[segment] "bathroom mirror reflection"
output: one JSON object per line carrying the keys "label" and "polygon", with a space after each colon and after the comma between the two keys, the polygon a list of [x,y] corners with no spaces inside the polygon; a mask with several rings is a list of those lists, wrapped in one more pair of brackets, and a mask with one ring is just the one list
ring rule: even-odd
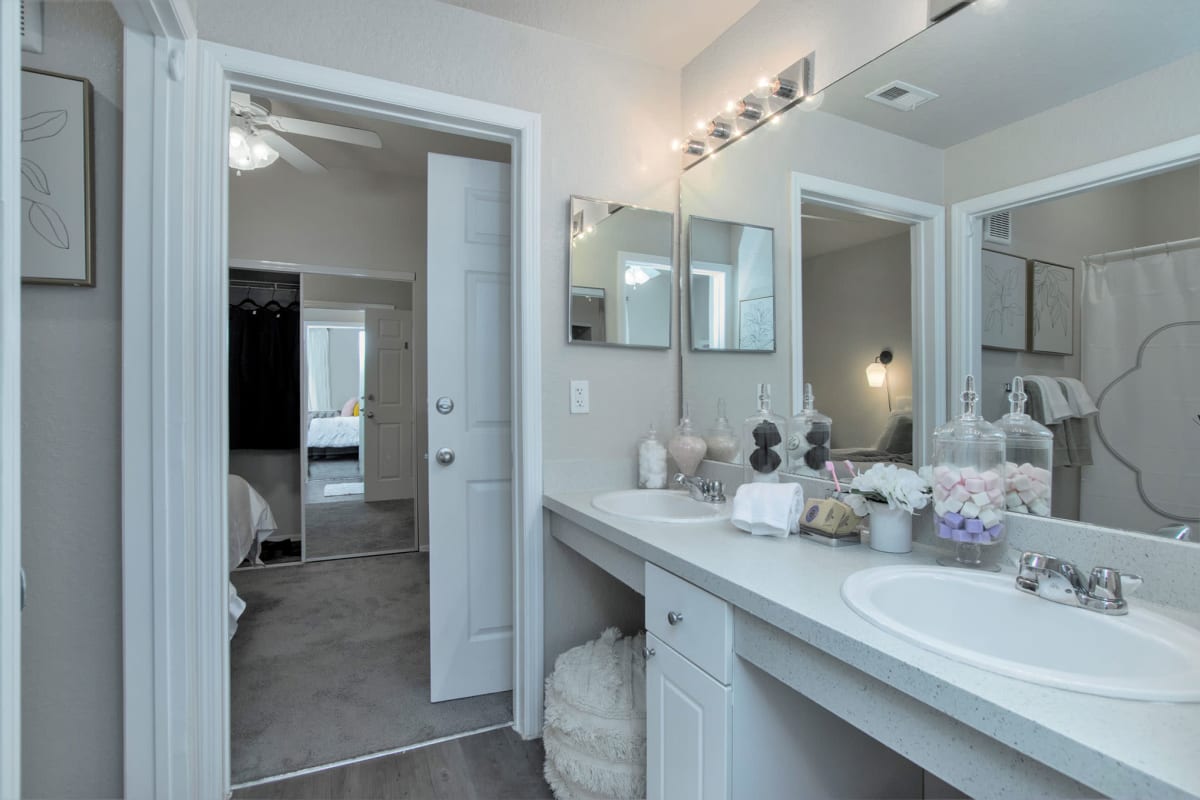
{"label": "bathroom mirror reflection", "polygon": [[767,227],[692,216],[688,218],[691,349],[754,352],[774,352],[775,346],[774,231]]}
{"label": "bathroom mirror reflection", "polygon": [[568,342],[617,345],[651,348],[669,348],[671,343],[671,316],[674,252],[673,213],[572,195],[570,204],[569,281]]}
{"label": "bathroom mirror reflection", "polygon": [[[943,423],[967,371],[979,377],[981,410],[993,422],[1010,410],[1006,388],[1015,375],[1077,379],[1099,413],[1075,413],[1088,438],[1054,469],[1052,515],[1176,537],[1188,526],[1195,541],[1200,516],[1196,409],[1159,400],[1197,396],[1198,371],[1177,368],[1195,361],[1180,354],[1150,382],[1113,387],[1113,381],[1167,345],[1162,337],[1147,341],[1159,326],[1170,324],[1171,347],[1182,346],[1200,326],[1200,310],[1182,289],[1198,285],[1190,241],[1200,236],[1200,154],[1178,149],[1172,160],[1103,188],[1080,184],[1048,202],[1009,201],[1008,215],[951,231],[941,268],[918,272],[917,256],[926,248],[911,234],[913,326],[922,325],[920,276],[935,280],[948,303],[934,335],[912,330],[912,392],[896,388],[903,379],[902,336],[887,330],[871,281],[847,269],[832,282],[854,288],[850,296],[815,307],[809,215],[838,216],[808,203],[798,217],[792,177],[802,172],[945,207],[1039,181],[1194,135],[1200,118],[1193,108],[1162,116],[1162,99],[1187,95],[1200,71],[1200,17],[1191,3],[1163,0],[1134,4],[1113,0],[1002,0],[968,5],[842,79],[818,86],[813,99],[685,170],[681,183],[681,213],[734,218],[748,214],[776,229],[777,353],[720,358],[684,350],[682,395],[699,421],[711,420],[718,398],[727,397],[731,420],[748,414],[756,382],[772,382],[778,413],[795,412],[795,377],[813,378],[817,408],[833,418],[833,448],[880,445],[878,421],[858,422],[835,386],[840,378],[886,407],[888,387],[869,386],[863,369],[889,349],[890,420],[911,396],[917,421],[933,402]],[[1175,271],[1166,291],[1173,305],[1156,304],[1150,329],[1117,316],[1105,323],[1088,292],[1122,272],[1132,281],[1146,281],[1168,252]],[[982,271],[971,279],[971,297],[958,297],[949,276],[973,249],[994,251],[1014,265],[1000,301],[988,292]],[[939,397],[922,397],[918,363],[933,353],[940,338],[951,357],[937,362]],[[1000,302],[1012,341],[984,348],[986,311]],[[1112,364],[1089,369],[1089,352],[1103,341]],[[823,358],[843,374],[814,378]],[[892,288],[891,310],[904,306]],[[796,239],[804,240],[804,253],[792,252]],[[819,315],[840,304],[833,320]]]}

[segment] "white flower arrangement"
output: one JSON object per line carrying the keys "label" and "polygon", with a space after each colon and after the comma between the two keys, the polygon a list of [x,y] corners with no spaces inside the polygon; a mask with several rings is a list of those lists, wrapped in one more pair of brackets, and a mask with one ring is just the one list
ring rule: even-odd
{"label": "white flower arrangement", "polygon": [[931,486],[928,477],[909,469],[904,469],[892,464],[879,463],[855,476],[850,483],[850,493],[844,499],[858,515],[865,516],[870,512],[868,502],[884,503],[893,509],[903,510],[911,515],[928,505],[931,499]]}

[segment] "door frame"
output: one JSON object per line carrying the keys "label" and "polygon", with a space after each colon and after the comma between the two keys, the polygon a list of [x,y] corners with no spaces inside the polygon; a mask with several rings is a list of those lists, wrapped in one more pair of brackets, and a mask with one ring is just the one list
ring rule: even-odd
{"label": "door frame", "polygon": [[916,465],[929,463],[931,436],[936,426],[946,419],[948,392],[945,370],[947,346],[945,319],[946,312],[945,219],[944,206],[803,173],[793,172],[791,219],[792,286],[791,291],[792,325],[792,407],[794,412],[803,407],[804,386],[803,369],[802,203],[808,202],[910,225],[911,316],[912,324],[912,383],[915,398],[919,390],[920,406],[913,404],[913,460]]}
{"label": "door frame", "polygon": [[[19,3],[0,2],[0,181],[0,408],[20,409],[21,345],[21,213],[19,161],[20,152],[21,70]],[[5,655],[0,661],[0,797],[21,797],[21,683],[21,612],[22,598],[20,501],[21,497],[20,414],[7,414],[0,418],[0,651]]]}
{"label": "door frame", "polygon": [[[176,268],[126,272],[124,395],[126,405],[152,397],[154,414],[124,415],[122,434],[125,463],[124,525],[125,770],[127,796],[226,797],[230,790],[226,543],[225,532],[228,409],[225,358],[227,291],[227,113],[231,84],[320,105],[444,131],[511,143],[513,150],[513,376],[514,729],[527,739],[540,735],[542,667],[542,478],[540,265],[540,114],[195,39],[179,43],[159,38],[153,48],[153,79],[140,83],[132,75],[148,58],[126,63],[126,107],[151,109],[147,148],[131,157],[128,123],[125,161],[126,187],[143,182],[147,173],[184,186],[158,206],[126,206],[126,240],[161,237],[179,229],[183,235],[168,242],[178,249],[156,262]],[[147,279],[172,305],[145,303],[146,292],[130,282]],[[179,575],[154,566],[188,565]],[[172,114],[171,100],[179,101],[181,113]]]}
{"label": "door frame", "polygon": [[1115,184],[1147,177],[1200,162],[1200,134],[1184,138],[955,203],[950,207],[950,244],[952,259],[950,274],[951,297],[950,338],[952,345],[950,364],[952,386],[962,386],[966,375],[975,375],[978,387],[982,372],[982,267],[983,219],[991,214],[1064,197]]}

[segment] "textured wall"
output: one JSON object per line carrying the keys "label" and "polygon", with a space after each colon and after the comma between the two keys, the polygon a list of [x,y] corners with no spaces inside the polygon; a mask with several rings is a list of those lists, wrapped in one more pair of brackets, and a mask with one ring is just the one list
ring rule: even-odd
{"label": "textured wall", "polygon": [[[617,56],[596,47],[429,0],[411,0],[402,4],[376,0],[355,3],[350,14],[344,5],[314,0],[206,0],[198,5],[200,35],[205,39],[539,112],[542,116],[542,261],[544,456],[549,459],[586,455],[596,458],[627,458],[640,431],[652,420],[663,426],[674,418],[678,392],[676,354],[668,351],[632,351],[609,348],[570,347],[566,343],[568,197],[573,193],[668,208],[675,204],[678,160],[667,147],[679,117],[679,72]],[[568,412],[568,381],[573,378],[591,379],[591,415],[571,417]]]}
{"label": "textured wall", "polygon": [[122,70],[122,28],[109,2],[54,3],[45,4],[44,54],[24,53],[24,65],[90,79],[93,85],[96,289],[25,285],[22,294],[23,339],[22,352],[23,409],[8,409],[22,418],[23,563],[29,580],[28,606],[23,614],[23,795],[30,798],[115,797],[122,793],[120,381]]}

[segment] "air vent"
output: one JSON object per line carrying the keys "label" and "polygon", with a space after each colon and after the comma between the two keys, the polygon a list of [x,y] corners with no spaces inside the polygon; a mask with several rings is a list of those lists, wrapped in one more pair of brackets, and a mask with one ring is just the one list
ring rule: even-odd
{"label": "air vent", "polygon": [[39,53],[43,53],[43,0],[20,0],[20,18],[21,48],[25,51]]}
{"label": "air vent", "polygon": [[1012,233],[1010,212],[1005,211],[986,217],[984,225],[984,239],[989,242],[1007,245],[1012,244]]}
{"label": "air vent", "polygon": [[893,81],[866,95],[867,99],[871,100],[901,111],[911,111],[922,104],[939,97],[936,93],[915,86],[901,81]]}

